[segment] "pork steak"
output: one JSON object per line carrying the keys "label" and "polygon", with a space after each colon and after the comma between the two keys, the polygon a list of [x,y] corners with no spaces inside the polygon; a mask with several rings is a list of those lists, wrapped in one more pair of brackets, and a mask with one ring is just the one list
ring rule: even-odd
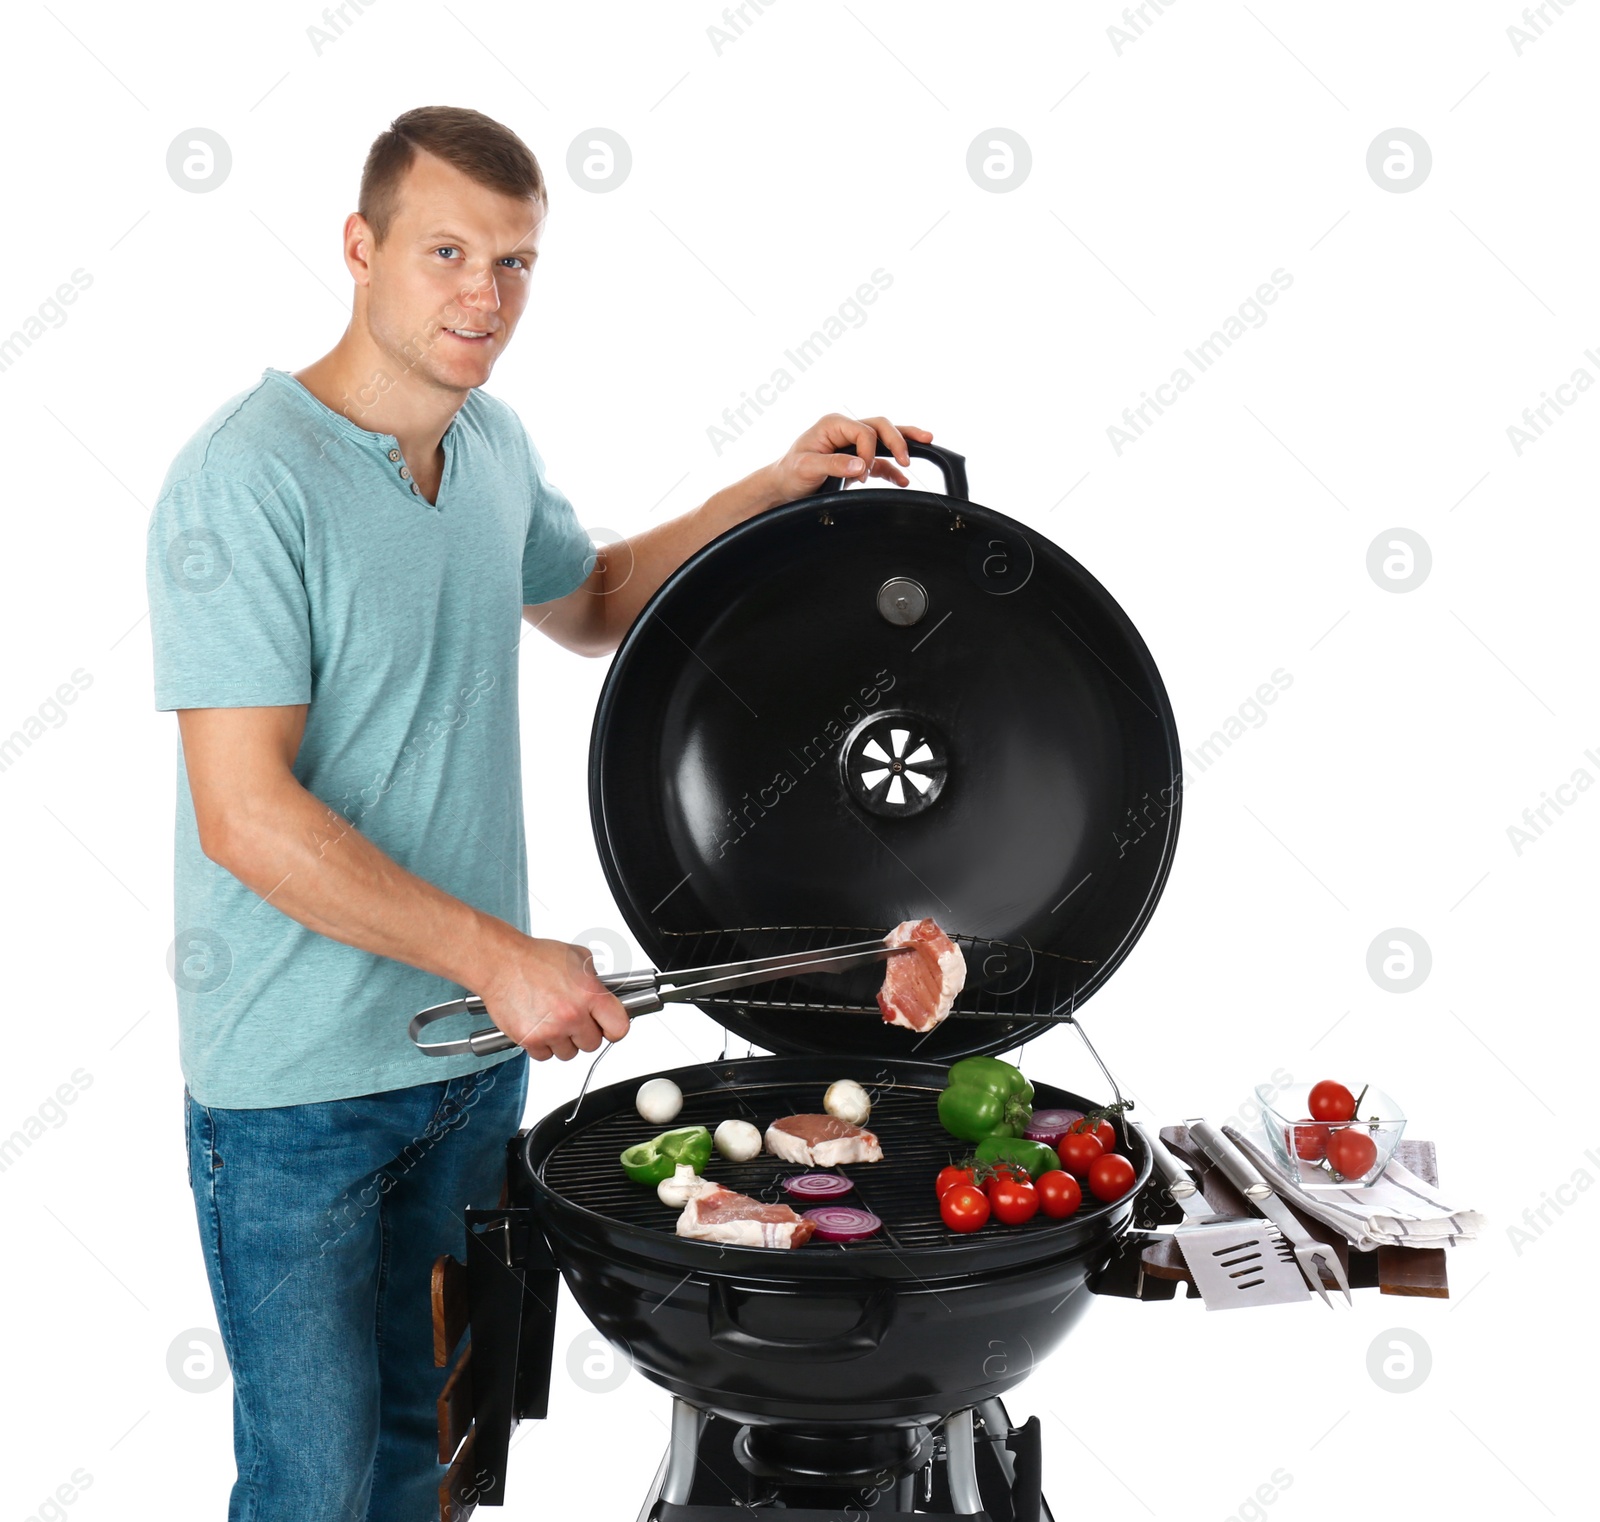
{"label": "pork steak", "polygon": [[784,1204],[762,1202],[713,1183],[688,1200],[674,1228],[680,1237],[743,1246],[795,1249],[807,1243],[815,1229],[814,1223]]}
{"label": "pork steak", "polygon": [[890,946],[911,946],[914,950],[888,958],[884,982],[877,998],[885,1021],[922,1033],[941,1023],[949,1014],[956,997],[965,985],[966,967],[963,953],[930,918],[900,923],[885,939]]}
{"label": "pork steak", "polygon": [[828,1114],[808,1114],[783,1117],[773,1122],[765,1134],[766,1149],[785,1161],[811,1166],[829,1167],[847,1163],[881,1162],[884,1153],[874,1133]]}

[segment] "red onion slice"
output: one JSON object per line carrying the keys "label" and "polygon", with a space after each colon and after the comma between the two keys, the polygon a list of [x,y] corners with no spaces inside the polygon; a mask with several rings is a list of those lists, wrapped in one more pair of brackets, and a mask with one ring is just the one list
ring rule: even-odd
{"label": "red onion slice", "polygon": [[1051,1144],[1066,1133],[1072,1124],[1083,1117],[1083,1112],[1071,1108],[1035,1110],[1025,1132],[1026,1139]]}
{"label": "red onion slice", "polygon": [[815,1236],[823,1241],[845,1242],[862,1240],[875,1234],[882,1226],[882,1220],[870,1211],[854,1206],[833,1205],[815,1207],[804,1212],[805,1217],[815,1223]]}
{"label": "red onion slice", "polygon": [[811,1172],[785,1178],[782,1182],[785,1191],[800,1198],[821,1200],[835,1198],[852,1192],[855,1187],[852,1180],[842,1175],[824,1172]]}

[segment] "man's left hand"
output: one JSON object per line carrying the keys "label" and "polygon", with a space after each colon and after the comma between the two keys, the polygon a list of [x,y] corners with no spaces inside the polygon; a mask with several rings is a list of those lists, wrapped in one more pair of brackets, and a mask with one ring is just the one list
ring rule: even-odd
{"label": "man's left hand", "polygon": [[[525,607],[525,617],[548,636],[576,652],[596,657],[613,651],[653,594],[678,566],[718,535],[771,508],[813,496],[828,477],[859,481],[875,477],[903,486],[909,484],[904,468],[911,462],[907,442],[931,443],[932,432],[915,426],[898,427],[882,417],[858,419],[835,413],[819,419],[782,457],[716,493],[698,509],[646,531],[621,544],[604,548],[589,579],[566,597],[540,607]],[[876,456],[880,439],[893,458]],[[838,452],[848,445],[858,452],[853,455]]]}
{"label": "man's left hand", "polygon": [[[913,426],[898,427],[882,417],[855,419],[835,412],[822,418],[793,444],[785,455],[766,469],[774,505],[811,497],[828,477],[843,477],[846,481],[863,479],[870,474],[905,487],[909,481],[901,467],[910,465],[906,442],[931,443],[932,432]],[[894,458],[880,458],[875,454],[880,439]],[[854,445],[855,456],[837,452],[847,445]]]}

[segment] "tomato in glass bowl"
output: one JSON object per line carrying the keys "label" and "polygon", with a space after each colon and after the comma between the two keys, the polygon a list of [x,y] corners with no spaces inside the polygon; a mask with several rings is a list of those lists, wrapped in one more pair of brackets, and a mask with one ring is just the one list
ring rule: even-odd
{"label": "tomato in glass bowl", "polygon": [[[1406,1125],[1406,1116],[1386,1093],[1370,1085],[1354,1091],[1359,1102],[1354,1116],[1344,1120],[1323,1118],[1330,1112],[1324,1099],[1327,1080],[1317,1085],[1258,1085],[1255,1091],[1262,1113],[1261,1121],[1276,1163],[1288,1177],[1307,1189],[1367,1187],[1378,1179],[1395,1152]],[[1313,1105],[1312,1089],[1323,1088]]]}

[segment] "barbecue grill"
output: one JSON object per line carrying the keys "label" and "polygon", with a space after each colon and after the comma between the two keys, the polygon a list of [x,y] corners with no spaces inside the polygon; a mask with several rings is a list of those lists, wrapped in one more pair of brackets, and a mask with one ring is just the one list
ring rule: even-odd
{"label": "barbecue grill", "polygon": [[[587,1091],[509,1142],[507,1205],[469,1215],[475,1499],[499,1505],[511,1426],[545,1413],[558,1279],[601,1333],[675,1400],[671,1445],[641,1519],[707,1522],[765,1503],[798,1520],[841,1514],[1044,1519],[1037,1420],[1014,1430],[1001,1399],[1072,1329],[1131,1221],[1137,1192],[1068,1217],[961,1236],[942,1226],[931,1182],[961,1147],[938,1124],[935,1102],[951,1060],[1012,1049],[1063,1022],[1084,1036],[1080,1012],[1138,940],[1164,884],[1178,833],[1180,753],[1172,710],[1149,650],[1111,595],[1075,560],[1025,526],[968,500],[961,456],[913,444],[944,472],[946,491],[827,491],[737,526],[679,568],[640,615],[613,663],[598,706],[591,743],[590,804],[600,860],[627,925],[658,968],[674,969],[858,941],[908,919],[931,916],[963,946],[969,979],[949,1019],[924,1034],[885,1025],[874,1002],[882,965],[830,976],[806,974],[697,1001],[727,1028],[771,1054],[680,1068],[684,1125],[818,1111],[828,1083],[851,1077],[871,1091],[884,1161],[844,1168],[883,1229],[865,1241],[775,1250],[678,1239],[673,1214],[617,1167],[618,1153],[651,1132],[633,1110],[637,1079]],[[774,1199],[787,1166],[767,1155],[739,1164],[714,1157],[706,1175],[744,1194]],[[1090,1109],[1087,1098],[1035,1081],[1040,1106]],[[1142,1188],[1152,1161],[1138,1133],[1123,1131]]]}

